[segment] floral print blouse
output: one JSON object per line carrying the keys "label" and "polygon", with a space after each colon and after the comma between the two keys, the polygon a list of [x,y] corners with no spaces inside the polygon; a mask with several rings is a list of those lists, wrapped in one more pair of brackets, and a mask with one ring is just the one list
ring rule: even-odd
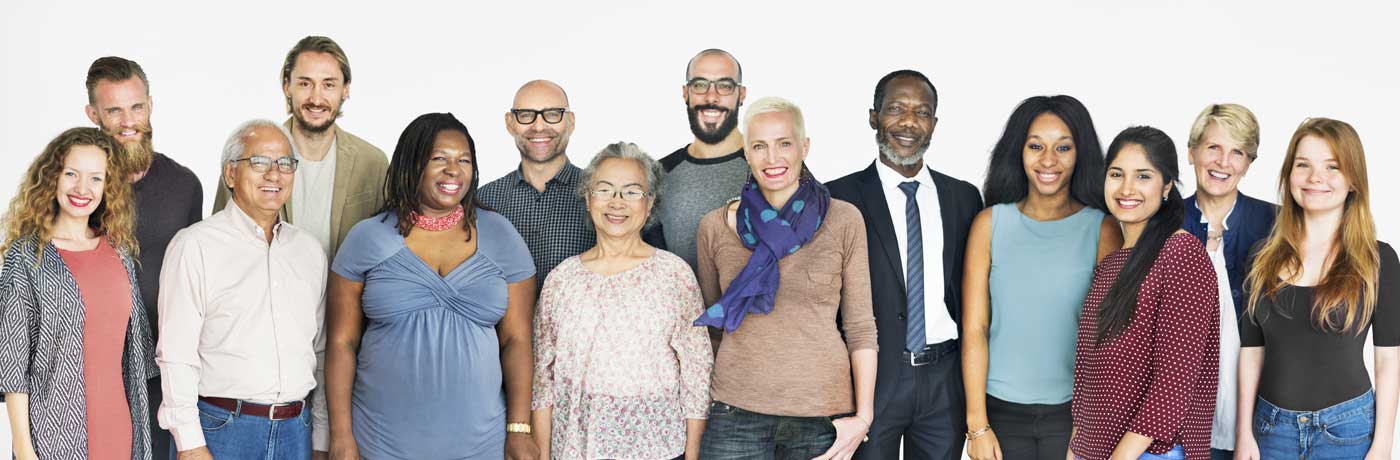
{"label": "floral print blouse", "polygon": [[659,250],[635,268],[612,275],[599,275],[584,267],[578,255],[565,260],[550,273],[542,288],[534,325],[535,355],[532,409],[552,408],[551,455],[555,459],[672,458],[685,453],[686,419],[706,419],[713,357],[707,329],[691,325],[703,308],[699,287],[689,265],[672,253]]}

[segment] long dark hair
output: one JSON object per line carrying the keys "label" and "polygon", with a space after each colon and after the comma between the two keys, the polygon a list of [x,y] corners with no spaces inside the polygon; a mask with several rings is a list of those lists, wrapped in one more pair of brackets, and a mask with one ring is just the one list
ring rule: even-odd
{"label": "long dark hair", "polygon": [[1067,95],[1035,96],[1022,101],[1013,112],[1006,124],[1004,132],[994,148],[988,165],[984,189],[984,201],[988,205],[1019,202],[1028,195],[1029,179],[1024,171],[1023,151],[1033,120],[1045,112],[1055,115],[1070,128],[1076,151],[1076,158],[1069,185],[1070,199],[1089,207],[1108,213],[1103,190],[1105,160],[1095,128],[1088,110],[1079,100]]}
{"label": "long dark hair", "polygon": [[1099,343],[1126,330],[1134,315],[1140,287],[1158,256],[1167,239],[1183,225],[1185,212],[1184,201],[1179,191],[1177,157],[1173,141],[1167,134],[1158,129],[1147,126],[1134,126],[1126,129],[1115,137],[1108,149],[1107,161],[1110,165],[1121,149],[1129,145],[1139,145],[1145,152],[1148,160],[1162,175],[1164,184],[1172,184],[1165,201],[1155,214],[1151,216],[1099,309],[1097,339]]}
{"label": "long dark hair", "polygon": [[384,186],[385,203],[379,212],[391,211],[397,216],[399,233],[406,237],[414,227],[411,213],[418,212],[421,207],[420,192],[422,173],[428,162],[438,133],[447,130],[461,131],[466,137],[471,157],[471,182],[461,202],[465,212],[462,227],[468,231],[467,241],[471,240],[476,217],[475,209],[481,206],[477,194],[480,177],[474,140],[465,125],[449,113],[427,113],[416,118],[403,130],[388,166]]}

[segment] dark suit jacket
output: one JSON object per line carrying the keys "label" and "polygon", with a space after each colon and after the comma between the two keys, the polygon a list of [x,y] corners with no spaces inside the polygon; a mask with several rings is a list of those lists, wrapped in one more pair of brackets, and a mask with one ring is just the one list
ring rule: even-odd
{"label": "dark suit jacket", "polygon": [[[1223,234],[1226,268],[1237,318],[1242,318],[1245,307],[1242,288],[1243,281],[1249,271],[1250,253],[1257,242],[1268,237],[1274,225],[1278,207],[1270,203],[1239,193],[1233,209],[1225,221],[1225,226],[1229,228]],[[1185,200],[1186,215],[1183,224],[1183,229],[1195,236],[1204,244],[1208,233],[1207,224],[1201,223],[1202,213],[1197,204],[1197,197],[1193,195]],[[1242,326],[1243,322],[1237,322],[1237,326]]]}
{"label": "dark suit jacket", "polygon": [[[895,382],[905,344],[907,325],[906,294],[902,272],[903,255],[898,247],[891,216],[877,170],[878,165],[873,163],[868,168],[827,183],[831,196],[851,203],[861,211],[866,225],[874,311],[878,332],[879,353],[875,397],[875,408],[877,416],[888,402],[891,383]],[[926,256],[925,261],[941,260],[944,286],[943,302],[952,319],[960,324],[961,286],[966,239],[973,219],[983,206],[980,194],[973,184],[943,174],[929,168],[937,190],[944,238],[942,258]],[[926,299],[926,306],[931,308],[939,304],[937,299]]]}

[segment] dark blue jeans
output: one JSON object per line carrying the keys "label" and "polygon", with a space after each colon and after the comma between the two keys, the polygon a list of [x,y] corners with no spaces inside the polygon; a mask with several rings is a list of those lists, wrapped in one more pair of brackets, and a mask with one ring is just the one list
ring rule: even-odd
{"label": "dark blue jeans", "polygon": [[836,431],[829,417],[792,417],[761,414],[744,410],[722,402],[712,402],[701,445],[700,458],[707,460],[810,460],[826,452],[835,441]]}
{"label": "dark blue jeans", "polygon": [[1375,425],[1375,397],[1373,389],[1355,398],[1317,411],[1295,411],[1279,408],[1261,397],[1257,399],[1252,428],[1263,459],[1359,459],[1364,457],[1370,448]]}
{"label": "dark blue jeans", "polygon": [[[206,444],[215,459],[244,460],[309,460],[311,453],[311,415],[308,405],[298,417],[274,421],[266,418],[235,413],[201,401],[197,405]],[[171,458],[177,458],[176,446],[171,443]]]}

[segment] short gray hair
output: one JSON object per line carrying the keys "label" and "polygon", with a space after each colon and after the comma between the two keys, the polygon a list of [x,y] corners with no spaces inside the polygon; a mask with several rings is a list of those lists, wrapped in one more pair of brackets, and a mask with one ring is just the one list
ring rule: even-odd
{"label": "short gray hair", "polygon": [[[634,143],[620,141],[607,145],[604,149],[597,153],[582,172],[577,191],[586,204],[591,201],[592,189],[595,175],[599,166],[608,159],[624,159],[638,162],[645,174],[646,184],[646,191],[651,194],[652,206],[642,230],[650,228],[656,221],[656,204],[661,197],[660,192],[661,183],[665,173],[663,166]],[[591,217],[588,222],[591,226]]]}
{"label": "short gray hair", "polygon": [[276,129],[285,136],[289,146],[293,144],[290,134],[283,126],[272,121],[264,119],[254,119],[243,123],[235,130],[231,134],[224,144],[221,164],[220,169],[222,177],[223,166],[229,162],[236,160],[242,156],[246,149],[244,139],[248,136],[252,134],[255,129],[262,127],[268,127]]}

